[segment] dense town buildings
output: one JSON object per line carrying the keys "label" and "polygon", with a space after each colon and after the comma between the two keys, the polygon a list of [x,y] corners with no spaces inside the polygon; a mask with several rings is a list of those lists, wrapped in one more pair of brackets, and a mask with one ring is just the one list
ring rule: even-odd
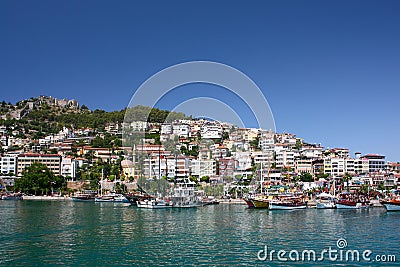
{"label": "dense town buildings", "polygon": [[[119,164],[121,178],[137,179],[141,177],[160,179],[162,176],[168,179],[181,178],[190,176],[200,181],[204,177],[210,177],[215,182],[237,181],[250,177],[258,179],[262,176],[276,183],[283,183],[294,180],[306,172],[316,181],[322,178],[331,179],[341,178],[346,174],[352,175],[353,180],[376,186],[380,185],[397,187],[399,180],[400,164],[387,162],[384,155],[355,153],[353,158],[348,148],[338,148],[328,149],[319,144],[309,144],[292,133],[275,133],[261,129],[247,128],[238,128],[232,124],[215,121],[186,119],[165,123],[153,123],[140,121],[107,123],[102,132],[89,128],[74,128],[65,126],[57,133],[33,140],[19,137],[20,132],[11,125],[0,125],[0,141],[3,153],[0,158],[0,170],[2,175],[22,175],[25,169],[35,162],[39,162],[45,165],[56,175],[60,175],[71,180],[80,179],[78,172],[84,165],[89,166],[98,161],[113,164]],[[114,146],[104,147],[95,147],[91,144],[95,138],[102,138],[106,135],[112,135],[121,138],[124,129],[151,134],[140,143],[129,147]],[[24,109],[31,110],[42,103],[75,109],[79,106],[76,101],[60,100],[49,97],[41,97],[25,103]],[[142,163],[138,164],[139,152],[145,155]]]}

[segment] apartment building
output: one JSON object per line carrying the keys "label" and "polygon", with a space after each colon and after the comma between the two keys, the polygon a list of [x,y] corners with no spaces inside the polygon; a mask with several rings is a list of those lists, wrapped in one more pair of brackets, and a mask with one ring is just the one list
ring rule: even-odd
{"label": "apartment building", "polygon": [[1,174],[16,174],[17,168],[17,155],[15,154],[4,154],[0,159],[0,170]]}
{"label": "apartment building", "polygon": [[18,155],[17,164],[17,175],[22,177],[23,171],[34,163],[40,163],[44,165],[50,170],[52,171],[54,175],[61,175],[61,156],[56,154],[38,154],[31,153],[27,154],[22,154]]}

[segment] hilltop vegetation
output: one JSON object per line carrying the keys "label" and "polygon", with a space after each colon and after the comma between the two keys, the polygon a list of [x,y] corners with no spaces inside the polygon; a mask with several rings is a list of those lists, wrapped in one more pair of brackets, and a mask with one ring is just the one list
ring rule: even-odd
{"label": "hilltop vegetation", "polygon": [[[182,113],[172,112],[144,106],[136,106],[131,108],[108,112],[104,110],[98,109],[91,111],[84,104],[79,108],[73,109],[58,106],[50,105],[43,103],[31,109],[20,119],[12,118],[9,114],[15,110],[22,109],[27,105],[28,100],[23,100],[14,105],[4,101],[0,103],[0,109],[2,117],[0,120],[0,125],[6,126],[9,132],[18,131],[17,137],[36,139],[43,138],[45,135],[58,133],[64,127],[76,129],[81,128],[90,128],[97,132],[102,132],[109,123],[122,123],[126,115],[128,121],[142,121],[162,123],[167,120],[186,119],[191,118]],[[35,100],[34,98],[29,100]]]}

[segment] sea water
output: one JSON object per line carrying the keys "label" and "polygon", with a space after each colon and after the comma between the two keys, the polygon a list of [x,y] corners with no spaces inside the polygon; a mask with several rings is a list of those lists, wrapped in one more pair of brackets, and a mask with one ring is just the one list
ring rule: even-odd
{"label": "sea water", "polygon": [[368,266],[381,264],[384,259],[386,266],[392,266],[400,262],[400,213],[388,213],[382,208],[372,208],[368,210],[319,210],[313,209],[289,211],[252,210],[243,205],[223,204],[198,208],[153,210],[141,209],[125,204],[101,203],[87,203],[67,201],[0,201],[0,266],[52,266],[56,265],[75,266],[279,266],[347,266]]}

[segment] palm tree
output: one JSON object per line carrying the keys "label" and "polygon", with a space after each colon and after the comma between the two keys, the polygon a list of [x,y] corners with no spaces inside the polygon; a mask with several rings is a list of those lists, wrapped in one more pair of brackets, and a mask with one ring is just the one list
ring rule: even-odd
{"label": "palm tree", "polygon": [[347,187],[347,191],[349,191],[349,179],[350,181],[352,177],[347,171],[343,176],[343,181],[346,182]]}

